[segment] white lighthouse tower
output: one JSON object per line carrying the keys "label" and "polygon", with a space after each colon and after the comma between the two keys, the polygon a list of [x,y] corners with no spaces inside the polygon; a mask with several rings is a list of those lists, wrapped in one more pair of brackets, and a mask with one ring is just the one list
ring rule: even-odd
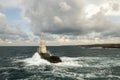
{"label": "white lighthouse tower", "polygon": [[47,52],[46,44],[45,41],[41,35],[40,45],[39,43],[39,45],[38,52],[41,57],[42,58],[52,63],[55,63],[62,62],[60,58],[57,56],[53,56],[48,53],[50,52]]}
{"label": "white lighthouse tower", "polygon": [[47,53],[46,44],[44,39],[41,39],[39,47],[39,51],[38,49],[39,53]]}

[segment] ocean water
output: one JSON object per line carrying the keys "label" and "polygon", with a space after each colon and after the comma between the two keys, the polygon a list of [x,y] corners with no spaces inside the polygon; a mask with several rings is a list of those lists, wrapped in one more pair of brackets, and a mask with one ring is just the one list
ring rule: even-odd
{"label": "ocean water", "polygon": [[47,47],[53,56],[54,55],[61,56],[59,57],[63,60],[62,61],[61,63],[50,63],[47,61],[41,58],[37,52],[37,47],[24,47],[20,46],[22,47],[0,47],[0,80],[120,80],[120,49],[104,48],[83,48],[76,46],[55,46]]}

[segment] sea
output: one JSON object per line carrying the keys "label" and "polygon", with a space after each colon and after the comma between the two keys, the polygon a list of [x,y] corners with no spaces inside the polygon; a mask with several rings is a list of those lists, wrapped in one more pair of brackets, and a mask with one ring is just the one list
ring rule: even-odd
{"label": "sea", "polygon": [[48,46],[47,49],[50,53],[51,55],[55,55],[60,57],[62,61],[63,62],[57,63],[51,63],[41,58],[37,51],[38,46],[1,46],[0,49],[0,80],[120,80],[120,48],[96,48],[98,47],[90,48],[85,48],[78,46]]}

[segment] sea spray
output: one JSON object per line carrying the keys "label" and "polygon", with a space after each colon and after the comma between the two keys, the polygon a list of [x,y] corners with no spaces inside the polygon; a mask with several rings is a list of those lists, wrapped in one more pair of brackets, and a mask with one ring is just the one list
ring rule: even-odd
{"label": "sea spray", "polygon": [[120,66],[120,62],[119,64],[120,60],[118,59],[113,59],[106,57],[60,57],[62,60],[62,62],[58,63],[51,63],[44,59],[43,60],[37,51],[35,54],[34,52],[34,54],[31,58],[21,59],[16,60],[13,62],[21,62],[25,63],[25,66],[29,66],[33,65],[37,66],[42,65],[49,65],[53,66],[68,67],[93,67],[102,68],[114,66]]}
{"label": "sea spray", "polygon": [[31,58],[27,58],[22,60],[18,60],[18,62],[22,62],[26,63],[26,66],[37,65],[35,66],[44,65],[50,65],[51,63],[44,59],[43,60],[37,51]]}
{"label": "sea spray", "polygon": [[30,58],[23,59],[21,60],[17,60],[17,62],[23,62],[25,63],[25,67],[23,67],[27,72],[34,73],[35,75],[34,77],[34,75],[28,78],[32,79],[33,78],[40,79],[42,76],[37,73],[44,74],[49,76],[53,76],[52,77],[51,79],[55,79],[53,78],[58,77],[62,79],[67,78],[65,79],[69,78],[74,80],[75,79],[80,80],[84,80],[84,78],[88,79],[93,78],[111,78],[116,77],[114,78],[119,78],[119,76],[113,75],[112,74],[111,65],[113,68],[113,66],[117,67],[115,66],[120,66],[119,62],[120,60],[116,58],[117,59],[105,57],[64,57],[66,56],[62,57],[61,56],[62,62],[60,63],[51,63],[41,58],[41,56],[37,52]]}

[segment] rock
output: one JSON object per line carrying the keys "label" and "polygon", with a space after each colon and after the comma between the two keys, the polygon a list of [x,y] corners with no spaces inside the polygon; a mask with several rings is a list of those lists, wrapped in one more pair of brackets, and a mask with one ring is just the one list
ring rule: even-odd
{"label": "rock", "polygon": [[42,58],[52,63],[58,63],[63,61],[57,56],[50,56],[50,54],[46,53],[39,53]]}
{"label": "rock", "polygon": [[60,58],[57,56],[50,56],[49,60],[51,63],[55,63],[62,62]]}

